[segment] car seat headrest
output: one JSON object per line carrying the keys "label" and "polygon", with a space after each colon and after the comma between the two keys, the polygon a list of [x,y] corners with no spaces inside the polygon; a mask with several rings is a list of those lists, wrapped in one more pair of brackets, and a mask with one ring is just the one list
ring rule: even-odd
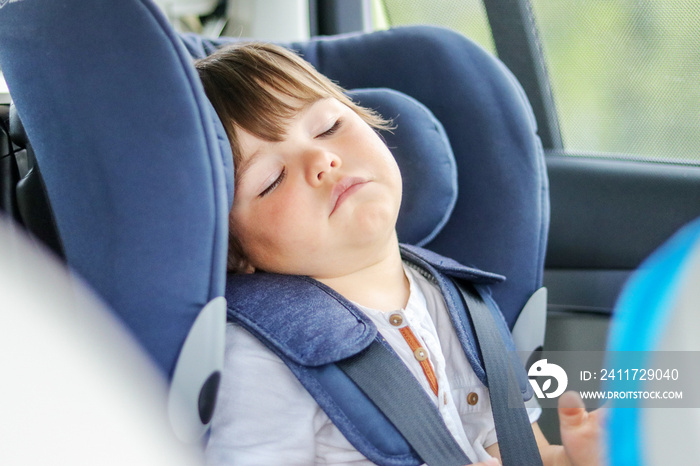
{"label": "car seat headrest", "polygon": [[396,128],[391,131],[382,131],[381,135],[398,163],[403,181],[403,197],[397,224],[398,237],[401,242],[417,245],[424,245],[434,238],[441,230],[449,218],[457,199],[457,179],[456,164],[452,150],[442,125],[426,107],[416,100],[400,92],[389,89],[352,89],[348,94],[353,100],[365,107],[373,109],[386,118],[391,118]]}

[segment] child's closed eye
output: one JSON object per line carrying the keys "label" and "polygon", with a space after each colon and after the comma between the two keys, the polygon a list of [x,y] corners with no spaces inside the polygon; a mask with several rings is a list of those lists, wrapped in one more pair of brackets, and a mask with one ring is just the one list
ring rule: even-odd
{"label": "child's closed eye", "polygon": [[280,185],[286,176],[286,167],[282,169],[282,170],[277,178],[267,187],[257,196],[261,198],[269,194]]}
{"label": "child's closed eye", "polygon": [[337,132],[340,128],[342,125],[342,121],[339,117],[330,128],[317,136],[315,137],[320,138],[330,136]]}

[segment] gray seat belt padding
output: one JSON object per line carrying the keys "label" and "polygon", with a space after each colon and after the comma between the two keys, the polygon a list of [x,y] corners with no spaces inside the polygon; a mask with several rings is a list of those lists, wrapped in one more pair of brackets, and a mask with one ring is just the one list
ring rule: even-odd
{"label": "gray seat belt padding", "polygon": [[[395,354],[376,339],[363,351],[336,364],[354,381],[394,425],[428,466],[462,466],[471,463],[447,428],[439,412],[426,393],[406,367]],[[397,389],[401,389],[401,397],[396,397]]]}
{"label": "gray seat belt padding", "polygon": [[542,466],[542,462],[534,435],[516,378],[509,360],[509,355],[490,310],[484,301],[473,288],[457,285],[473,322],[475,332],[482,355],[487,379],[495,426],[503,466],[517,465]]}

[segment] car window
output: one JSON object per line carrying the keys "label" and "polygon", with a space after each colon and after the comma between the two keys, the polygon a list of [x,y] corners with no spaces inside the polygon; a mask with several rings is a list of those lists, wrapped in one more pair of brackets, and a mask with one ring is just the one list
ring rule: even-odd
{"label": "car window", "polygon": [[[661,161],[700,164],[700,48],[700,7],[696,0],[678,0],[671,2],[628,0],[530,0],[554,99],[565,154],[644,159]],[[491,51],[495,48],[481,0],[384,0],[386,20],[390,26],[425,23],[445,26],[463,33]]]}
{"label": "car window", "polygon": [[460,32],[481,45],[492,53],[496,52],[482,0],[383,0],[378,2],[384,7],[378,11],[384,13],[384,18],[377,17],[378,8],[374,9],[375,26],[381,28],[386,25],[390,27],[419,24],[428,24],[446,27]]}
{"label": "car window", "polygon": [[572,152],[619,154],[633,154],[644,157],[700,163],[700,51],[698,44],[700,25],[700,8],[695,0],[679,0],[671,2],[619,0],[581,0],[561,1],[533,0],[532,4],[557,108],[565,150]]}

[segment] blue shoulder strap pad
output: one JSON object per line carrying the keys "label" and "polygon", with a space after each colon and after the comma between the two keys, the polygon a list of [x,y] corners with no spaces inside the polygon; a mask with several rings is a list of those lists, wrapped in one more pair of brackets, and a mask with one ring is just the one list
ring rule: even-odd
{"label": "blue shoulder strap pad", "polygon": [[374,463],[402,466],[416,466],[423,463],[390,422],[335,363],[367,348],[379,335],[372,321],[338,294],[321,283],[306,277],[261,273],[248,275],[230,275],[227,280],[226,293],[229,320],[239,323],[281,358],[350,442]]}
{"label": "blue shoulder strap pad", "polygon": [[[377,334],[376,326],[358,309],[333,290],[317,281],[307,277],[260,273],[228,276],[226,290],[229,318],[241,323],[245,328],[268,345],[277,353],[296,364],[312,367],[333,363],[353,355],[367,347],[374,339]],[[332,316],[332,321],[324,320],[321,313]]]}

